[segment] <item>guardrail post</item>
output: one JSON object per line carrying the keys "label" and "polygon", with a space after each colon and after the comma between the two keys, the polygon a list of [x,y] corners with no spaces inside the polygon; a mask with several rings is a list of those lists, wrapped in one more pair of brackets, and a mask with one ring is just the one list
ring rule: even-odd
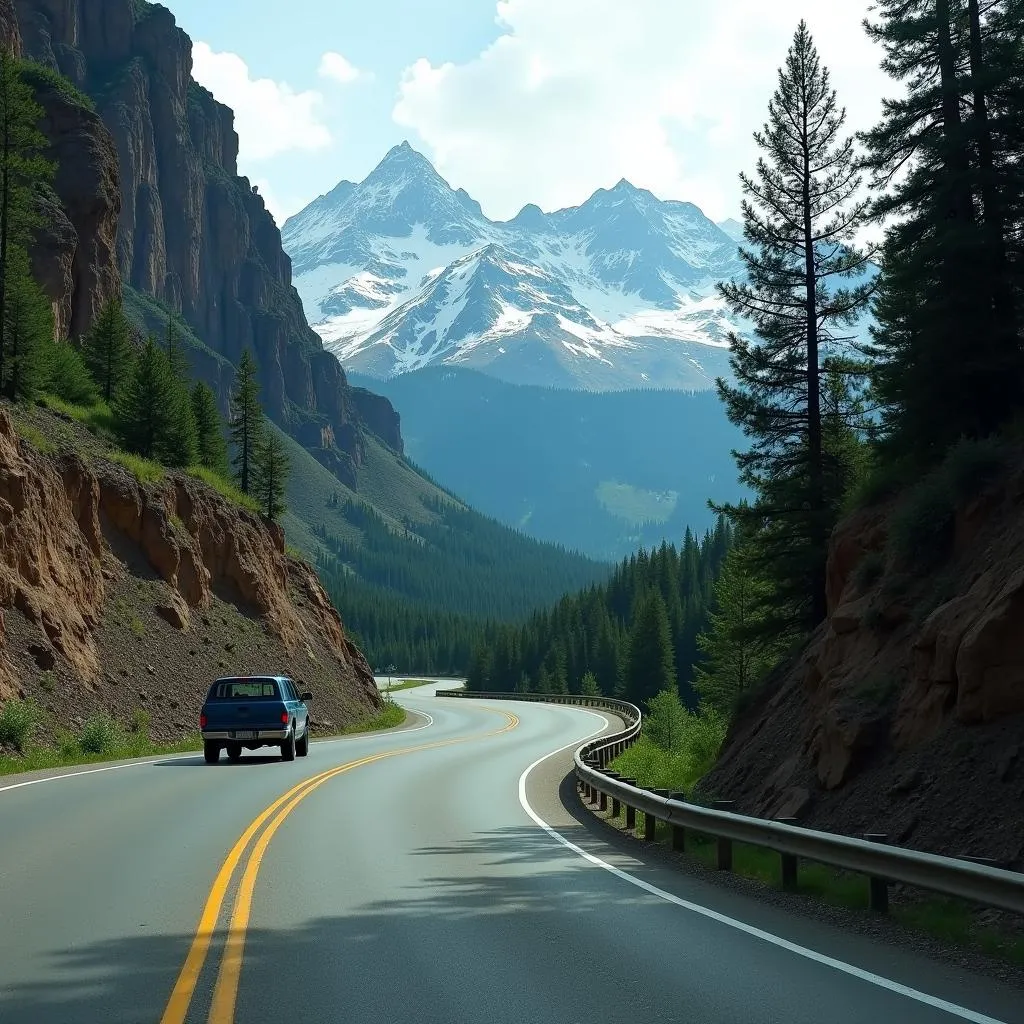
{"label": "guardrail post", "polygon": [[[649,814],[645,814],[645,829],[644,838],[648,841],[655,841],[657,833],[657,823],[658,819],[653,815]],[[656,795],[667,798],[671,792],[667,789],[661,788],[654,788],[649,791]]]}
{"label": "guardrail post", "polygon": [[[717,870],[731,871],[733,864],[733,855],[732,840],[725,837],[718,836],[717,841]],[[714,809],[729,811],[733,806],[735,801],[727,800],[715,800]]]}
{"label": "guardrail post", "polygon": [[608,808],[608,798],[606,792],[602,791],[599,791],[599,811],[606,811]]}
{"label": "guardrail post", "polygon": [[[887,913],[888,909],[889,884],[887,879],[869,876],[869,905],[871,910],[881,913]],[[887,834],[875,833],[865,833],[863,839],[874,842],[886,843],[888,838]]]}
{"label": "guardrail post", "polygon": [[[620,802],[617,796],[613,794],[611,798],[611,817],[614,819],[618,818],[621,811]],[[614,771],[608,771],[607,773],[610,778],[618,780],[621,780],[621,774]]]}
{"label": "guardrail post", "polygon": [[[626,804],[626,830],[635,829],[636,823],[636,809]],[[621,780],[627,785],[635,787],[637,780],[633,779],[625,778]]]}
{"label": "guardrail post", "polygon": [[[798,890],[798,859],[796,855],[781,852],[781,876],[782,886],[785,891],[794,892]],[[793,817],[781,817],[774,819],[780,823],[796,825],[797,819]]]}
{"label": "guardrail post", "polygon": [[[672,824],[672,849],[678,852],[685,852],[685,839],[686,831],[684,826],[676,824]],[[674,792],[669,795],[670,800],[682,802],[687,798],[685,792]]]}

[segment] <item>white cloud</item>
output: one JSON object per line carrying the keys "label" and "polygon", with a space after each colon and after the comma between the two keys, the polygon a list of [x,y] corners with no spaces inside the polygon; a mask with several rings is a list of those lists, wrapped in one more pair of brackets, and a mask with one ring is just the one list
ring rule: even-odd
{"label": "white cloud", "polygon": [[320,151],[332,142],[330,131],[322,119],[323,96],[316,91],[295,92],[286,82],[253,78],[247,65],[238,55],[227,52],[216,52],[203,42],[193,44],[193,77],[220,101],[233,109],[240,145],[239,162],[262,161],[292,150]]}
{"label": "white cloud", "polygon": [[318,72],[321,77],[330,79],[341,84],[350,84],[363,77],[367,77],[365,73],[356,68],[347,58],[336,52],[327,52],[322,56]]}
{"label": "white cloud", "polygon": [[849,115],[851,131],[869,126],[875,118],[883,91],[892,91],[878,66],[880,54],[860,28],[869,0],[807,4],[807,0],[699,0],[499,0],[496,15],[503,34],[469,63],[433,65],[423,58],[405,70],[393,116],[397,123],[414,129],[427,144],[441,173],[479,199],[490,216],[511,217],[529,200],[547,209],[580,203],[597,187],[609,187],[623,177],[661,197],[691,200],[716,219],[739,213],[739,170],[752,170],[757,153],[750,134],[762,125],[777,74],[800,18],[805,16]]}

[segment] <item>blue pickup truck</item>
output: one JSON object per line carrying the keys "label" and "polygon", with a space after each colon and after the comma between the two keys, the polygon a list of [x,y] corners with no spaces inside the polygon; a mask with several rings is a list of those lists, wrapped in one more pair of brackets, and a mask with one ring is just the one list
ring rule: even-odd
{"label": "blue pickup truck", "polygon": [[221,677],[212,684],[201,710],[200,723],[205,759],[208,764],[218,763],[222,747],[226,749],[229,760],[238,761],[244,749],[255,749],[266,746],[279,746],[282,759],[288,761],[308,754],[310,722],[306,703],[313,695],[304,691],[302,683],[283,676]]}

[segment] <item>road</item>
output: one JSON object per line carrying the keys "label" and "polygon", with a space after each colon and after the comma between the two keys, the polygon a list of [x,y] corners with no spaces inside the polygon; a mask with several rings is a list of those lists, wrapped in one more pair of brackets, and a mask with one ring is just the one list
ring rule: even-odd
{"label": "road", "polygon": [[265,1022],[373,1024],[633,1024],[646,1020],[717,1024],[947,1024],[953,1021],[1024,1023],[1021,992],[786,912],[613,848],[587,825],[566,775],[574,746],[609,725],[607,717],[569,707],[434,698],[429,688],[400,691],[395,698],[418,713],[404,730],[313,743],[308,758],[285,763],[250,752],[239,765],[204,766],[200,757],[171,757],[48,780],[0,778],[0,1021],[4,1024],[259,1024]]}

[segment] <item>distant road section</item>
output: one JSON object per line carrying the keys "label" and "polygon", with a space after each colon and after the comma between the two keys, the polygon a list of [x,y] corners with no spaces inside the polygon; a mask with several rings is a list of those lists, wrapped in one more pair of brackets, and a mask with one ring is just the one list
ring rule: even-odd
{"label": "distant road section", "polygon": [[417,713],[403,730],[313,743],[308,758],[287,763],[252,751],[238,764],[205,765],[199,755],[153,759],[114,770],[67,773],[37,785],[0,790],[0,1022],[11,1024],[251,1024],[282,1021],[367,1024],[633,1024],[643,1020],[704,1024],[1024,1024],[1024,999],[1019,991],[806,919],[680,873],[602,838],[579,807],[569,775],[572,750],[585,739],[612,727],[607,715],[579,708],[432,696],[431,686],[398,691],[394,698]]}

